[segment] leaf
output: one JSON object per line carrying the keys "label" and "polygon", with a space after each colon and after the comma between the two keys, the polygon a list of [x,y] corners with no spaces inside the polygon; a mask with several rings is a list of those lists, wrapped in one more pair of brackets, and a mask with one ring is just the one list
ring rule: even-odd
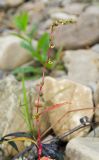
{"label": "leaf", "polygon": [[24,104],[22,107],[22,112],[25,120],[28,128],[30,132],[33,132],[33,126],[32,121],[32,117],[29,111],[29,106],[28,102],[27,95],[26,91],[24,77],[22,80],[23,96]]}
{"label": "leaf", "polygon": [[1,138],[3,138],[4,139],[8,137],[26,137],[30,138],[28,137],[32,138],[32,134],[31,133],[21,132],[16,132],[8,134]]}
{"label": "leaf", "polygon": [[33,57],[33,52],[35,55],[35,51],[31,43],[25,40],[24,39],[21,43],[21,46],[29,51]]}
{"label": "leaf", "polygon": [[41,37],[38,42],[37,51],[40,55],[41,56],[41,60],[43,63],[46,62],[47,58],[47,53],[49,46],[49,37],[48,33],[44,33]]}
{"label": "leaf", "polygon": [[16,137],[11,139],[10,140],[9,138],[8,143],[14,141],[30,141],[37,146],[36,140],[35,142],[32,138],[24,137]]}
{"label": "leaf", "polygon": [[9,144],[18,152],[19,152],[18,148],[15,142],[11,141],[8,141]]}
{"label": "leaf", "polygon": [[12,73],[14,74],[23,73],[28,73],[41,74],[40,68],[35,68],[31,66],[26,66],[28,67],[19,67],[15,69]]}
{"label": "leaf", "polygon": [[29,33],[27,34],[31,39],[36,35],[37,31],[37,25],[35,24],[36,25],[33,24],[31,29]]}
{"label": "leaf", "polygon": [[21,13],[20,14],[20,15],[14,17],[14,23],[17,28],[21,31],[26,31],[29,19],[28,13],[27,12],[23,12]]}

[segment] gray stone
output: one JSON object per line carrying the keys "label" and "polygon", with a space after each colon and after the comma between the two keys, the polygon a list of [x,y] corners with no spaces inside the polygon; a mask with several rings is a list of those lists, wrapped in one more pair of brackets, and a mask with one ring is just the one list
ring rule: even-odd
{"label": "gray stone", "polygon": [[60,20],[72,19],[76,20],[78,18],[76,16],[67,14],[63,12],[56,12],[54,13],[53,13],[50,15],[53,20],[55,20],[62,19]]}
{"label": "gray stone", "polygon": [[99,54],[95,52],[94,52],[91,50],[74,50],[76,51],[70,50],[72,51],[66,51],[64,56],[63,58],[64,64],[66,68],[68,71],[68,79],[70,79],[77,82],[87,85],[92,86],[93,90],[94,89],[93,87],[99,80]]}
{"label": "gray stone", "polygon": [[10,35],[3,37],[0,38],[0,69],[5,70],[11,70],[17,67],[22,65],[23,64],[24,64],[32,59],[32,57],[28,51],[26,49],[22,48],[21,44],[19,43],[21,42],[20,39],[14,36],[8,36]]}
{"label": "gray stone", "polygon": [[63,47],[67,49],[73,49],[85,47],[95,44],[97,42],[99,42],[99,7],[97,6],[93,6],[93,7],[86,9],[86,11],[81,14],[81,16],[77,19],[77,23],[65,25],[65,26],[60,25],[62,26],[57,27],[54,33],[55,38],[54,42],[56,47]]}
{"label": "gray stone", "polygon": [[96,128],[95,128],[94,132],[93,130],[86,136],[89,137],[94,137],[99,138],[99,127],[98,127]]}
{"label": "gray stone", "polygon": [[98,106],[99,104],[99,80],[98,83],[96,87],[96,90],[94,94],[95,105]]}
{"label": "gray stone", "polygon": [[76,3],[72,3],[70,4],[66,4],[64,7],[64,11],[69,14],[80,15],[85,9],[88,5],[86,4]]}
{"label": "gray stone", "polygon": [[91,138],[76,138],[70,141],[67,146],[66,148],[66,152],[65,152],[67,156],[69,159],[70,160],[99,160],[99,138],[93,138],[89,137]]}
{"label": "gray stone", "polygon": [[99,80],[98,83],[96,87],[96,90],[94,94],[94,99],[96,108],[95,111],[95,117],[97,122],[99,122]]}
{"label": "gray stone", "polygon": [[[92,118],[93,114],[93,106],[91,89],[85,86],[74,82],[66,79],[55,79],[51,77],[47,77],[46,76],[45,81],[43,88],[43,96],[46,106],[53,106],[53,105],[62,103],[64,104],[59,107],[56,107],[56,108],[48,112],[48,115],[50,123],[51,124],[54,131],[57,136],[61,135],[67,131],[79,125],[80,125],[80,118],[87,116],[90,118],[88,119]],[[86,128],[82,129],[84,130],[77,131],[73,134],[69,136],[64,138],[64,140],[68,140],[74,137],[87,135],[86,134],[88,133],[90,127]],[[81,111],[76,111],[80,109],[84,109]],[[62,119],[59,121],[60,117]],[[86,108],[89,108],[87,111]]]}
{"label": "gray stone", "polygon": [[0,79],[4,78],[3,77],[3,72],[4,71],[0,70]]}
{"label": "gray stone", "polygon": [[50,75],[51,76],[55,78],[61,78],[65,77],[66,79],[66,75],[65,71],[61,70],[55,70],[57,71],[53,70]]}
{"label": "gray stone", "polygon": [[8,7],[6,6],[14,7],[19,5],[25,1],[23,0],[16,0],[18,1],[12,0],[0,0],[0,7]]}
{"label": "gray stone", "polygon": [[46,17],[45,8],[45,4],[44,3],[40,1],[35,1],[37,2],[32,3],[34,2],[29,2],[25,3],[21,6],[19,8],[17,11],[17,14],[19,14],[19,12],[25,12],[23,11],[28,12],[30,25],[31,26],[34,24],[38,24]]}
{"label": "gray stone", "polygon": [[[15,132],[23,131],[27,131],[29,130],[27,127],[26,123],[22,114],[22,110],[21,104],[23,105],[24,103],[23,99],[22,84],[21,84],[15,80],[13,76],[8,76],[8,77],[0,81],[0,136]],[[37,91],[35,90],[37,82],[27,82],[26,85],[27,96],[31,113],[31,114],[35,115],[36,113],[35,100],[37,97]],[[3,147],[6,155],[11,154],[11,155],[15,155],[16,153],[14,149],[10,146],[8,144],[4,143],[2,147]],[[40,122],[42,122],[41,128],[41,132],[45,131],[47,128],[45,127],[49,127],[46,125],[47,119],[47,117],[43,122],[44,117],[46,117],[44,114],[43,117],[40,118]],[[24,146],[23,143],[19,145],[18,144],[20,151],[22,150]],[[41,112],[44,108],[45,107],[40,107],[39,111]],[[36,126],[35,120],[33,120],[35,129],[37,129]],[[21,101],[21,103],[20,105],[19,98]],[[43,105],[43,101],[42,104],[40,105]]]}
{"label": "gray stone", "polygon": [[91,49],[95,52],[99,53],[99,44],[95,44]]}
{"label": "gray stone", "polygon": [[94,3],[99,2],[98,0],[71,0],[71,2],[75,2],[88,3]]}

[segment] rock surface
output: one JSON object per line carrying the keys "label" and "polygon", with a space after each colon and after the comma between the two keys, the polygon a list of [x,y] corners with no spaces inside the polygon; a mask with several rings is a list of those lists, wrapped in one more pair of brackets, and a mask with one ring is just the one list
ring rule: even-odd
{"label": "rock surface", "polygon": [[0,40],[0,69],[7,70],[11,70],[27,62],[32,59],[31,55],[30,54],[26,49],[22,48],[20,42],[21,42],[19,38],[12,36],[4,36],[6,37],[1,37]]}
{"label": "rock surface", "polygon": [[98,43],[94,45],[91,49],[95,52],[99,53],[99,43]]}
{"label": "rock surface", "polygon": [[53,20],[55,20],[62,19],[60,20],[72,19],[76,20],[78,18],[76,16],[67,14],[63,12],[56,12],[54,13],[53,13],[50,15]]}
{"label": "rock surface", "polygon": [[85,10],[88,5],[88,4],[74,3],[70,3],[72,4],[68,4],[64,5],[64,8],[66,9],[64,9],[66,13],[71,14],[78,15],[78,16]]}
{"label": "rock surface", "polygon": [[[21,100],[21,104],[24,104],[23,99],[22,90],[22,86],[13,78],[15,77],[10,76],[5,79],[0,81],[0,111],[1,109],[0,116],[0,124],[1,122],[0,131],[0,135],[4,135],[15,132],[24,131],[28,131],[28,129],[24,120],[21,109],[19,101],[19,97]],[[36,108],[34,104],[34,99],[35,99],[37,94],[34,87],[33,82],[30,84],[31,83],[27,84],[26,83],[27,95],[29,103],[29,106],[32,114],[35,114],[36,112]],[[41,132],[45,131],[47,129],[48,125],[46,122],[47,122],[47,118],[44,119],[45,116],[42,116],[44,117],[40,119],[41,124],[42,122],[41,128]],[[6,154],[15,154],[16,152],[8,145],[4,144],[3,147],[5,150]],[[20,150],[23,149],[23,145],[20,146],[22,147],[19,147]],[[40,110],[41,112],[43,109],[43,107],[41,107]],[[36,124],[34,120],[34,125],[36,128]]]}
{"label": "rock surface", "polygon": [[99,138],[99,125],[96,129],[95,127],[95,130],[93,130],[86,136],[89,137],[94,137]]}
{"label": "rock surface", "polygon": [[72,51],[66,51],[63,58],[64,64],[66,68],[68,71],[68,79],[81,83],[87,85],[93,86],[93,84],[96,84],[99,80],[99,54],[95,52],[94,52],[91,50],[74,50],[76,51],[70,50]]}
{"label": "rock surface", "polygon": [[12,0],[0,0],[0,7],[6,7],[11,6],[9,7],[14,7],[18,5],[19,5],[25,1],[23,0],[16,0],[18,1]]}
{"label": "rock surface", "polygon": [[98,123],[99,121],[99,80],[98,82],[95,93],[94,94],[94,99],[96,108],[95,111],[95,118]]}
{"label": "rock surface", "polygon": [[45,10],[45,6],[43,2],[37,1],[39,2],[35,1],[34,3],[30,1],[30,2],[25,3],[20,7],[19,8],[17,11],[18,15],[20,11],[21,12],[25,12],[23,11],[28,12],[29,16],[29,21],[31,26],[34,24],[38,24],[39,26],[39,24],[46,16]]}
{"label": "rock surface", "polygon": [[99,138],[93,138],[89,137],[91,138],[76,138],[70,141],[67,146],[66,150],[66,154],[69,159],[70,160],[98,160],[99,158]]}
{"label": "rock surface", "polygon": [[[60,107],[48,112],[48,114],[49,120],[55,133],[57,136],[61,135],[70,129],[71,129],[79,125],[80,123],[80,118],[87,116],[90,118],[92,118],[93,113],[92,108],[93,110],[92,94],[90,88],[87,87],[69,80],[64,79],[60,80],[56,80],[56,79],[50,77],[46,77],[43,89],[44,99],[46,103],[46,106],[50,105],[49,106],[59,103],[68,102]],[[89,130],[89,128],[85,128],[87,129],[83,129],[83,131],[77,131],[73,134],[65,138],[65,140],[70,139],[77,136],[83,136],[87,134]],[[86,109],[84,108],[89,108],[89,110],[78,111],[69,113],[69,111],[73,110]],[[55,123],[65,114],[65,115],[56,125]]]}
{"label": "rock surface", "polygon": [[63,47],[67,49],[73,49],[85,47],[89,46],[96,43],[97,42],[99,42],[99,11],[99,7],[97,6],[92,6],[94,7],[89,7],[82,13],[78,19],[77,23],[73,24],[69,24],[66,26],[61,26],[57,27],[57,28],[54,34],[55,38],[54,43],[55,43],[56,47]]}

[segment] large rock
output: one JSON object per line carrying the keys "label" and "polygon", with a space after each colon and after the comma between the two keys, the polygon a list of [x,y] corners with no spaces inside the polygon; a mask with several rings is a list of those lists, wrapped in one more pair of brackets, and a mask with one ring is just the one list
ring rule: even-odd
{"label": "large rock", "polygon": [[[21,108],[21,104],[23,105],[24,104],[23,97],[22,89],[22,85],[18,82],[11,76],[10,76],[5,79],[0,81],[0,124],[1,122],[0,129],[0,136],[15,132],[24,131],[28,131],[28,129],[23,117]],[[34,102],[37,97],[37,92],[35,91],[36,81],[34,86],[34,82],[30,82],[32,83],[26,83],[26,87],[28,100],[31,113],[35,115],[36,111],[35,103]],[[47,128],[48,127],[47,120],[46,116],[42,115],[44,116],[40,118],[41,126],[41,132],[45,131]],[[6,154],[15,154],[14,150],[8,145],[7,146],[4,142],[3,146],[4,150],[5,150]],[[21,143],[21,147],[19,147],[20,151],[24,147]],[[37,131],[37,127],[34,119],[34,125]],[[41,107],[40,110],[41,112],[43,109],[43,107]],[[19,98],[20,100],[21,98],[21,103],[20,105]]]}
{"label": "large rock", "polygon": [[[64,79],[60,80],[56,80],[56,79],[50,77],[46,77],[45,79],[45,83],[43,89],[44,99],[46,103],[46,106],[50,106],[59,103],[68,102],[60,107],[48,112],[48,117],[53,129],[57,136],[61,135],[67,131],[79,125],[80,123],[80,118],[87,116],[90,118],[92,118],[93,113],[92,108],[93,110],[92,95],[90,88],[87,87],[69,80]],[[87,128],[76,132],[70,136],[66,137],[65,140],[78,136],[83,136],[87,134],[89,130],[89,128]],[[74,110],[78,110],[80,109],[84,109],[81,111],[77,111],[69,113],[69,111]],[[58,120],[63,116],[64,116],[59,122]],[[87,108],[89,108],[89,110],[84,110]],[[58,121],[58,122],[56,125],[55,123]],[[70,114],[67,114],[68,113]]]}
{"label": "large rock", "polygon": [[23,64],[27,62],[31,59],[32,59],[32,58],[29,52],[25,49],[21,47],[20,42],[21,42],[19,38],[12,36],[4,36],[6,37],[1,37],[0,40],[0,69],[7,70],[11,70],[17,67],[22,65]]}
{"label": "large rock", "polygon": [[8,7],[6,6],[14,7],[18,5],[19,5],[25,1],[23,0],[16,0],[18,1],[10,0],[0,0],[0,7]]}
{"label": "large rock", "polygon": [[95,117],[97,122],[99,122],[99,80],[98,82],[95,93],[94,94],[95,106],[96,106],[95,113]]}
{"label": "large rock", "polygon": [[89,3],[94,2],[92,3],[96,2],[99,2],[98,0],[71,0],[71,2],[80,2],[85,3]]}
{"label": "large rock", "polygon": [[91,49],[95,52],[99,53],[99,43],[97,44],[95,44],[94,47],[93,45]]}
{"label": "large rock", "polygon": [[54,42],[57,48],[58,47],[63,47],[67,49],[72,49],[77,48],[86,47],[90,45],[95,44],[97,42],[99,42],[99,8],[98,6],[94,6],[92,7],[88,7],[78,19],[77,23],[73,24],[69,24],[64,26],[58,26],[54,34],[55,38]]}
{"label": "large rock", "polygon": [[52,12],[50,16],[54,21],[59,19],[63,20],[70,19],[76,20],[78,18],[76,16],[67,14],[63,12],[54,12],[53,14]]}
{"label": "large rock", "polygon": [[74,50],[76,51],[70,50],[72,51],[66,51],[64,56],[63,58],[64,64],[66,68],[68,71],[68,78],[77,82],[79,82],[86,85],[90,85],[91,87],[95,87],[94,86],[99,80],[99,54],[90,50]]}
{"label": "large rock", "polygon": [[[86,9],[86,8],[88,4],[74,3],[69,3],[71,4],[63,4],[64,8],[64,11],[69,14],[79,15],[78,16]],[[66,3],[66,1],[64,2]]]}
{"label": "large rock", "polygon": [[68,144],[66,148],[66,154],[69,159],[70,160],[98,160],[99,158],[99,138],[76,138],[72,140],[68,143]]}
{"label": "large rock", "polygon": [[45,4],[41,1],[36,2],[38,1],[34,2],[33,4],[33,2],[29,2],[25,3],[21,6],[19,8],[17,11],[17,14],[19,14],[19,12],[28,12],[29,16],[29,21],[31,26],[33,26],[33,24],[39,24],[42,20],[46,18],[45,8]]}
{"label": "large rock", "polygon": [[[88,134],[87,137],[95,137],[99,138],[99,126],[97,127]],[[98,120],[98,122],[99,122],[99,121]]]}

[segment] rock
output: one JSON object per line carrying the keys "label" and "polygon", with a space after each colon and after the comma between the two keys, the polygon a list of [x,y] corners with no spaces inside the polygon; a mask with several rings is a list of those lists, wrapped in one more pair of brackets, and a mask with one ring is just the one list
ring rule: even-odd
{"label": "rock", "polygon": [[99,44],[95,44],[91,49],[95,52],[99,53]]}
{"label": "rock", "polygon": [[91,3],[94,2],[92,3],[99,2],[98,0],[71,0],[71,2],[78,2],[87,3]]}
{"label": "rock", "polygon": [[98,123],[99,121],[99,80],[98,82],[95,93],[94,94],[94,99],[96,108],[95,111],[95,119]]}
{"label": "rock", "polygon": [[[0,116],[0,121],[1,125],[0,126],[0,135],[4,135],[15,132],[26,131],[24,132],[28,131],[28,129],[25,122],[22,114],[21,107],[21,106],[19,105],[24,104],[23,97],[22,89],[22,85],[14,79],[15,78],[11,76],[7,77],[7,78],[0,81],[0,111],[1,109]],[[36,108],[34,104],[34,102],[37,96],[37,91],[36,93],[35,87],[38,82],[28,82],[27,84],[26,82],[27,98],[28,96],[29,105],[31,112],[31,114],[35,115],[36,113]],[[41,126],[41,132],[45,131],[46,130],[48,126],[46,122],[47,122],[47,118],[43,118],[47,116],[46,115],[42,115],[44,116],[40,118]],[[7,156],[8,155],[10,154],[13,155],[16,153],[12,147],[11,147],[5,143],[3,145],[4,150]],[[24,146],[23,143],[18,143],[19,148],[20,152],[22,150]],[[34,126],[37,131],[37,129],[36,124],[34,119]],[[40,110],[41,111],[45,108],[41,107]],[[19,99],[21,99],[21,104],[19,102]]]}
{"label": "rock", "polygon": [[50,15],[53,20],[58,20],[59,19],[63,20],[70,19],[75,19],[73,20],[77,19],[77,17],[73,15],[69,15],[63,12],[58,12],[56,13],[57,12],[53,13]]}
{"label": "rock", "polygon": [[0,79],[2,79],[4,74],[2,70],[0,70]]}
{"label": "rock", "polygon": [[67,146],[66,149],[66,154],[69,159],[70,160],[98,160],[99,158],[99,138],[93,138],[89,137],[91,138],[76,138],[70,141]]}
{"label": "rock", "polygon": [[[80,124],[80,118],[87,116],[90,118],[92,118],[93,113],[92,108],[93,110],[92,95],[90,88],[87,87],[69,80],[64,79],[58,80],[55,79],[50,77],[46,77],[43,89],[43,93],[44,101],[46,102],[46,106],[51,106],[58,103],[68,102],[60,107],[48,112],[48,114],[49,120],[55,133],[57,136],[61,135],[67,131],[71,129],[72,129]],[[89,128],[85,128],[87,129],[83,129],[83,131],[78,131],[71,135],[65,138],[65,140],[68,140],[74,137],[79,136],[83,136],[87,134],[89,130]],[[89,108],[89,110],[77,111],[70,113],[68,112],[72,110],[85,109],[85,108]],[[65,113],[65,115],[56,125],[56,123]]]}
{"label": "rock", "polygon": [[95,105],[98,106],[99,104],[99,81],[96,87],[96,91],[94,95]]}
{"label": "rock", "polygon": [[42,141],[42,143],[47,144],[51,143],[53,141],[54,137],[55,136],[49,135]]}
{"label": "rock", "polygon": [[92,137],[96,136],[94,137],[99,138],[99,126],[96,128],[95,128],[94,132],[93,130],[86,136],[88,137]]}
{"label": "rock", "polygon": [[0,22],[1,24],[3,20],[5,16],[5,15],[4,11],[0,11]]}
{"label": "rock", "polygon": [[39,24],[44,18],[45,20],[46,15],[45,10],[45,4],[44,3],[39,1],[40,2],[34,2],[36,3],[30,2],[25,3],[20,7],[19,8],[17,11],[17,14],[21,13],[19,12],[24,12],[24,11],[28,12],[30,25],[37,24]]}
{"label": "rock", "polygon": [[69,14],[80,15],[85,9],[88,5],[87,4],[75,3],[70,3],[72,4],[67,4],[63,7],[65,7],[64,10],[65,12]]}
{"label": "rock", "polygon": [[66,76],[66,75],[65,71],[61,70],[53,70],[50,75],[51,76],[55,78],[61,78]]}
{"label": "rock", "polygon": [[28,51],[26,49],[22,48],[20,42],[21,42],[19,38],[12,36],[4,36],[6,37],[1,37],[0,40],[0,69],[7,70],[11,70],[19,66],[20,66],[25,63],[32,59],[32,57]]}
{"label": "rock", "polygon": [[99,7],[97,6],[93,6],[95,7],[88,7],[85,12],[83,12],[77,20],[78,20],[77,23],[65,25],[64,26],[60,25],[61,26],[57,27],[54,33],[55,40],[54,41],[56,48],[63,47],[66,49],[75,49],[89,46],[95,44],[97,42],[99,42],[99,28]]}
{"label": "rock", "polygon": [[87,85],[91,86],[93,89],[93,85],[97,83],[99,80],[99,54],[90,50],[74,50],[76,51],[70,50],[72,51],[66,51],[64,56],[63,58],[64,64],[66,68],[68,71],[68,79],[81,83]]}
{"label": "rock", "polygon": [[12,7],[14,7],[19,5],[25,1],[23,0],[19,0],[15,1],[11,0],[0,0],[0,7],[9,7],[7,6]]}

